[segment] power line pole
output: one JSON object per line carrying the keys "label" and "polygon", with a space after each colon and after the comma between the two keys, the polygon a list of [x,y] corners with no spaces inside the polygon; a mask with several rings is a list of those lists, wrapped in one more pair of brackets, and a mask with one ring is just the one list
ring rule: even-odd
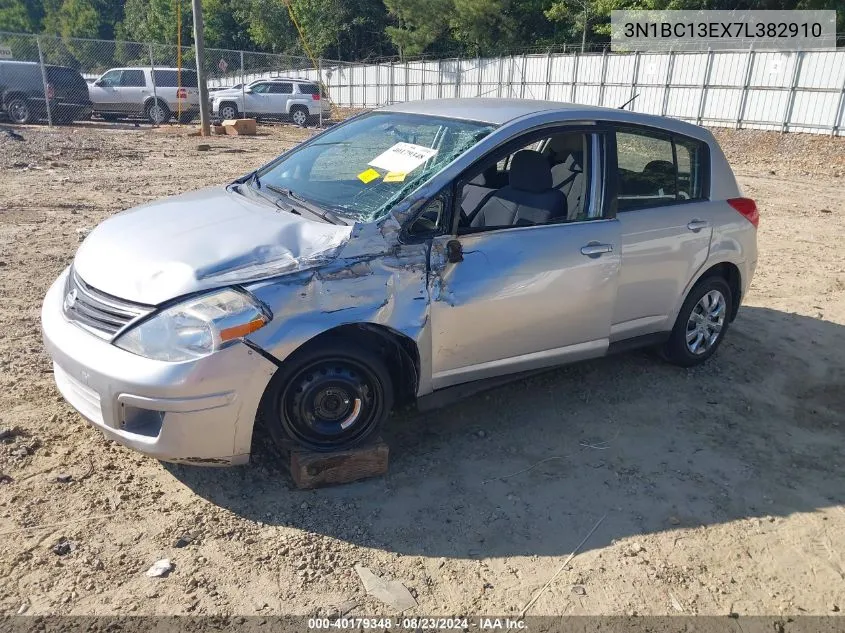
{"label": "power line pole", "polygon": [[192,0],[196,61],[200,108],[201,132],[203,136],[210,136],[210,119],[208,93],[207,83],[204,68],[204,30],[201,0]]}

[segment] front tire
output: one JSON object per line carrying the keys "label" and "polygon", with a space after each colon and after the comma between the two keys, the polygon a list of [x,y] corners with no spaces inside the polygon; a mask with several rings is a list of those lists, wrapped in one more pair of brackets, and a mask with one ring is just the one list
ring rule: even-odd
{"label": "front tire", "polygon": [[383,359],[375,352],[349,341],[338,339],[324,342],[297,352],[288,359],[269,384],[262,403],[263,416],[271,436],[277,445],[287,448],[293,442],[310,450],[324,452],[347,449],[375,436],[391,410],[393,402],[393,384]]}
{"label": "front tire", "polygon": [[231,120],[239,118],[239,112],[237,107],[234,103],[228,102],[223,102],[220,106],[218,111],[221,119],[224,120]]}
{"label": "front tire", "polygon": [[662,349],[663,356],[671,363],[684,367],[690,367],[703,363],[715,353],[722,341],[729,327],[734,300],[728,282],[721,277],[711,276],[703,279],[696,284],[690,292],[680,310],[670,337]]}

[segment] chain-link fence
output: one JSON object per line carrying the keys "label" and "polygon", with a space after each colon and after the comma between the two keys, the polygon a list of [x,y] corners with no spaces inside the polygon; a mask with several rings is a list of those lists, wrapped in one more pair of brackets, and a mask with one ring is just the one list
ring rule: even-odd
{"label": "chain-link fence", "polygon": [[[602,52],[535,53],[492,58],[365,62],[354,63],[234,50],[206,49],[203,64],[209,90],[212,115],[218,118],[246,117],[321,123],[340,107],[364,108],[417,99],[472,97],[529,98],[614,107],[630,101],[628,109],[692,121],[698,124],[844,135],[845,125],[845,48],[832,51],[741,51],[618,53]],[[43,119],[53,124],[95,116],[104,119],[143,118],[160,125],[170,121],[189,122],[199,115],[199,96],[194,48],[168,45],[34,36],[0,32],[0,80],[4,97],[2,108],[14,122]]]}
{"label": "chain-link fence", "polygon": [[[0,90],[5,95],[2,109],[10,120],[19,124],[44,120],[51,124],[94,118],[109,121],[145,119],[157,125],[178,121],[186,124],[199,116],[199,93],[195,48],[161,44],[51,37],[0,32]],[[267,119],[292,119],[301,125],[309,122],[320,123],[331,116],[331,106],[325,87],[318,87],[319,70],[309,59],[283,55],[206,48],[202,65],[209,90],[213,117],[224,118],[219,109],[221,91],[227,90],[230,118],[256,116]],[[273,81],[272,92],[263,86],[253,87],[247,85],[258,79],[276,79],[281,77],[308,79],[313,83],[295,82],[283,85]]]}

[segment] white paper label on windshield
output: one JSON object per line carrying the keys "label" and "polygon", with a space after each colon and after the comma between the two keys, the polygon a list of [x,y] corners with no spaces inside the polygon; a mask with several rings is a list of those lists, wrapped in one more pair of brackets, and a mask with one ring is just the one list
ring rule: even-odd
{"label": "white paper label on windshield", "polygon": [[437,154],[438,150],[418,145],[403,142],[399,142],[378,156],[368,163],[369,165],[389,172],[402,173],[406,174],[412,171]]}

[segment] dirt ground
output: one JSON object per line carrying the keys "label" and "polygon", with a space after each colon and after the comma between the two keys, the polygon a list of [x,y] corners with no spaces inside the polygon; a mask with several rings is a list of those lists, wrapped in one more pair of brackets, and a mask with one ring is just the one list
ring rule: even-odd
{"label": "dirt ground", "polygon": [[[312,133],[287,126],[264,128],[262,137],[200,139],[175,126],[161,131],[129,125],[108,128],[15,128],[25,139],[17,142],[0,130],[0,425],[0,576],[0,614],[327,614],[356,603],[348,615],[390,614],[390,609],[365,594],[353,568],[357,563],[406,584],[420,605],[406,614],[517,614],[601,518],[605,518],[574,559],[533,606],[528,614],[830,614],[845,608],[845,248],[845,139],[744,131],[716,131],[746,191],[761,207],[760,260],[750,293],[720,352],[707,365],[689,371],[671,367],[644,351],[559,369],[431,413],[394,416],[385,435],[392,451],[389,476],[331,489],[298,492],[263,444],[249,467],[209,469],[164,465],[103,439],[58,396],[39,334],[39,309],[47,287],[68,263],[89,228],[115,212],[155,198],[233,179]],[[170,558],[176,568],[165,578],[148,578],[144,572],[160,558]],[[187,531],[195,538],[183,548],[175,543]],[[61,556],[52,548],[63,539],[69,542]]]}

